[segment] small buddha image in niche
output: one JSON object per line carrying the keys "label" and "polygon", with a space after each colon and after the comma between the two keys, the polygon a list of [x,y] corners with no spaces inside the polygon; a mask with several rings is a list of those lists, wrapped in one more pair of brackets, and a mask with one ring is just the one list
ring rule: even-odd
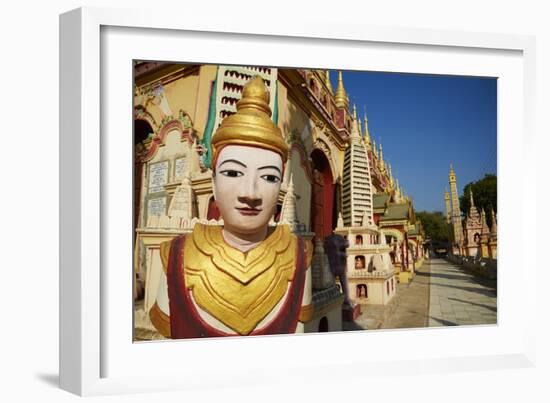
{"label": "small buddha image in niche", "polygon": [[363,256],[356,256],[355,259],[355,268],[358,269],[364,269],[365,267],[365,257]]}
{"label": "small buddha image in niche", "polygon": [[287,225],[268,226],[274,216],[289,149],[280,130],[270,119],[269,95],[261,77],[257,76],[244,86],[242,99],[237,103],[237,112],[224,119],[212,138],[212,181],[214,197],[224,224],[220,226],[196,223],[190,234],[182,235],[161,244],[161,256],[164,272],[161,277],[156,301],[149,314],[152,323],[161,335],[171,339],[297,333],[302,332],[311,312],[311,243],[292,233]]}

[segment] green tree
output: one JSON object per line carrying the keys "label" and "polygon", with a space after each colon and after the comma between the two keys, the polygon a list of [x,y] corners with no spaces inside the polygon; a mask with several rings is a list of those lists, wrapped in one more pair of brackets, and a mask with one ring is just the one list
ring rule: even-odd
{"label": "green tree", "polygon": [[450,234],[449,227],[446,221],[446,218],[442,212],[438,211],[432,212],[422,211],[420,212],[416,212],[416,218],[421,220],[424,230],[427,238],[431,239],[433,243],[434,242],[448,242],[450,238]]}
{"label": "green tree", "polygon": [[464,188],[463,194],[460,198],[460,210],[466,217],[470,208],[470,189],[472,190],[474,202],[477,209],[481,212],[482,207],[485,210],[487,223],[490,227],[491,223],[491,217],[490,213],[491,207],[496,214],[497,212],[497,179],[496,175],[490,174],[486,174],[484,178],[478,181],[468,183]]}

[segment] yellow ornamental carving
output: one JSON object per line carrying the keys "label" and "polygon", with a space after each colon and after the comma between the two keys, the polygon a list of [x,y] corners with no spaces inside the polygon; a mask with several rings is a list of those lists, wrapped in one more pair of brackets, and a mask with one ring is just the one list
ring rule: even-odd
{"label": "yellow ornamental carving", "polygon": [[221,227],[197,224],[192,234],[186,241],[184,251],[184,272],[186,285],[191,291],[196,302],[201,308],[239,334],[246,335],[253,331],[261,320],[267,316],[286,293],[289,282],[293,279],[296,265],[296,252],[297,240],[286,225],[277,226],[272,234],[258,246],[246,253],[240,251],[228,245],[223,238]]}

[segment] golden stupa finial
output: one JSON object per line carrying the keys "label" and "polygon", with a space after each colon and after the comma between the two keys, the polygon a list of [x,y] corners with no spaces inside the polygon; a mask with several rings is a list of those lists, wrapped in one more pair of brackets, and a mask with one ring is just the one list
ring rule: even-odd
{"label": "golden stupa finial", "polygon": [[454,175],[455,174],[454,171],[452,163],[450,165],[450,175]]}
{"label": "golden stupa finial", "polygon": [[450,199],[450,195],[448,191],[447,187],[445,187],[445,197],[446,201],[448,199]]}
{"label": "golden stupa finial", "polygon": [[400,198],[401,196],[401,191],[398,179],[396,179],[395,190],[395,192],[396,198]]}
{"label": "golden stupa finial", "polygon": [[354,103],[353,108],[353,119],[357,120],[357,115],[356,106]]}
{"label": "golden stupa finial", "polygon": [[370,135],[368,127],[368,121],[366,113],[366,109],[364,106],[364,136],[363,134],[366,143],[370,145],[371,143]]}
{"label": "golden stupa finial", "polygon": [[334,93],[331,83],[330,78],[330,72],[331,71],[327,70],[325,72],[325,84],[331,94],[333,95]]}
{"label": "golden stupa finial", "polygon": [[383,167],[385,163],[384,164],[383,154],[383,150],[382,145],[380,140],[380,147],[379,145],[380,149],[379,154],[380,163]]}
{"label": "golden stupa finial", "polygon": [[378,158],[378,152],[375,139],[373,137],[372,142],[372,147],[375,157]]}
{"label": "golden stupa finial", "polygon": [[281,155],[284,164],[287,160],[289,148],[282,135],[280,128],[274,124],[270,117],[272,113],[269,104],[270,97],[263,80],[259,75],[252,79],[244,86],[241,100],[237,101],[237,112],[229,116],[224,119],[212,138],[213,162],[214,167],[219,152],[225,145],[240,145],[257,147],[270,150],[276,152]]}
{"label": "golden stupa finial", "polygon": [[348,109],[349,107],[349,101],[348,97],[344,88],[342,73],[342,71],[338,71],[338,85],[335,96],[335,102],[337,107],[342,108]]}

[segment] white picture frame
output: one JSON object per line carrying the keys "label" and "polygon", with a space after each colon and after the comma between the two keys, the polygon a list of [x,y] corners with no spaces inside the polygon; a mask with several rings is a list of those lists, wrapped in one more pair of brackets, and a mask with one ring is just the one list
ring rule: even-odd
{"label": "white picture frame", "polygon": [[[520,203],[512,210],[514,192],[535,188],[534,177],[520,178],[510,162],[513,156],[527,168],[535,163],[527,158],[534,135],[533,122],[535,79],[534,71],[535,43],[529,36],[375,27],[353,24],[324,23],[303,15],[301,24],[283,25],[264,19],[182,19],[177,14],[152,11],[81,8],[60,16],[60,386],[79,395],[146,392],[286,382],[290,383],[341,379],[353,372],[354,377],[522,367],[534,366],[535,294],[528,281],[536,275],[535,255],[528,253],[528,233],[534,229],[527,219],[528,207]],[[119,212],[131,193],[131,147],[124,148],[125,141],[131,141],[131,85],[131,65],[128,58],[195,62],[293,66],[305,66],[299,49],[312,51],[306,67],[364,69],[442,74],[467,74],[499,77],[498,116],[499,234],[498,326],[336,333],[307,335],[136,343],[126,336],[131,330],[131,289],[130,274],[109,269],[126,266],[132,254],[130,218]],[[120,150],[118,170],[113,171],[113,149]],[[327,48],[333,55],[352,51],[355,57],[326,57]],[[188,47],[186,53],[173,51],[183,40]],[[105,136],[119,129],[130,136]],[[415,346],[401,350],[387,349],[391,345]],[[274,50],[284,45],[286,52],[278,54],[266,49]],[[368,354],[353,354],[363,345]],[[523,241],[514,243],[512,231]],[[122,251],[112,248],[121,244]]]}

